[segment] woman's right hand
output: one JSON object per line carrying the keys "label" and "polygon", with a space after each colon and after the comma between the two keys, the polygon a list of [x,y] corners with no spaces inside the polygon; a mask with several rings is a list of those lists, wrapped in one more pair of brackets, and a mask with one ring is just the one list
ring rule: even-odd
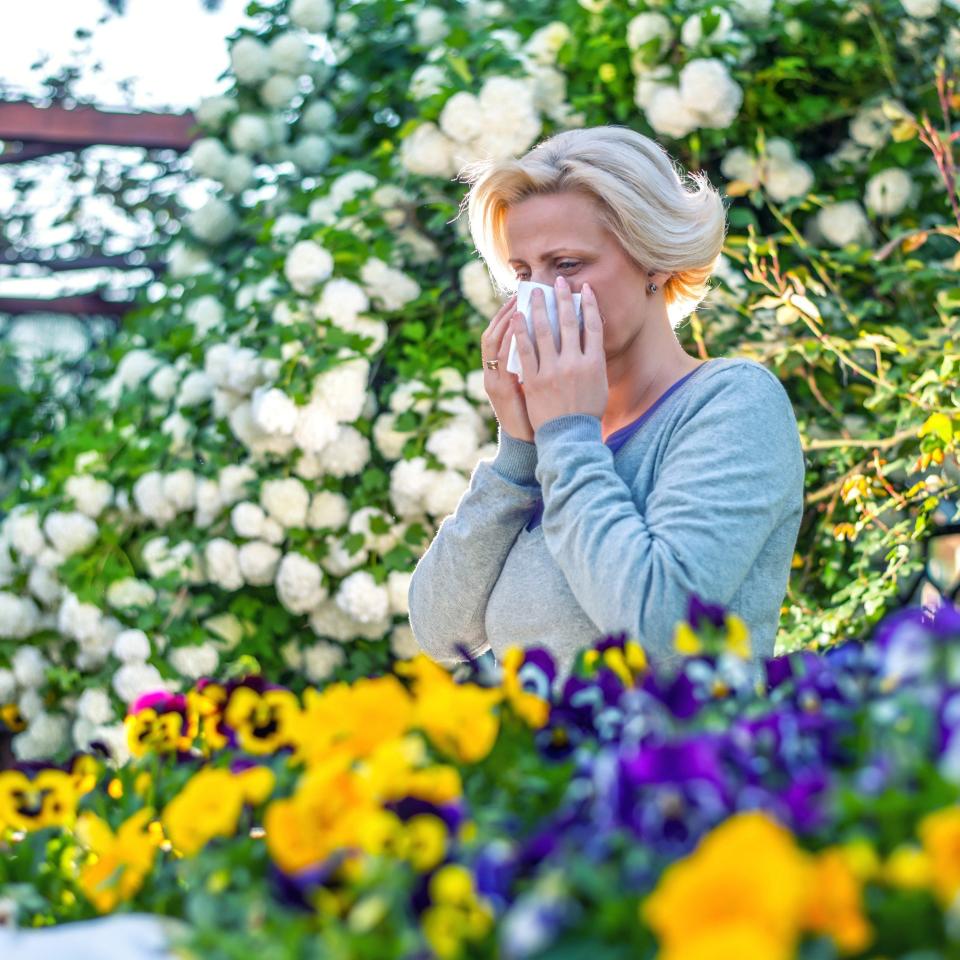
{"label": "woman's right hand", "polygon": [[510,319],[515,314],[516,298],[515,293],[503,304],[481,336],[481,349],[482,359],[499,359],[498,369],[490,369],[484,364],[484,387],[502,430],[514,438],[534,442],[534,431],[528,416],[522,387],[516,375],[506,370],[510,341],[509,331]]}

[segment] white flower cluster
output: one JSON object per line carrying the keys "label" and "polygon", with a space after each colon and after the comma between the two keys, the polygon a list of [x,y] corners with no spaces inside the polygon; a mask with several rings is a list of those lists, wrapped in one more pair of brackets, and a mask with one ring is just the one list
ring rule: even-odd
{"label": "white flower cluster", "polygon": [[464,164],[482,158],[503,158],[519,154],[527,150],[541,133],[542,125],[537,111],[532,81],[528,78],[493,76],[485,80],[478,94],[462,91],[455,93],[447,100],[438,118],[439,124],[429,121],[423,123],[402,141],[400,159],[405,168],[413,173],[428,176],[450,177],[456,174]]}
{"label": "white flower cluster", "polygon": [[680,139],[699,128],[724,128],[730,125],[738,114],[743,98],[742,88],[732,77],[723,61],[716,58],[699,58],[688,61],[681,70],[676,85],[672,80],[672,69],[665,65],[659,65],[639,74],[636,81],[634,99],[638,106],[644,110],[648,121],[656,132]]}
{"label": "white flower cluster", "polygon": [[775,137],[767,140],[764,154],[758,157],[742,147],[736,147],[728,152],[721,163],[721,170],[725,176],[732,180],[741,182],[754,188],[762,185],[775,202],[783,202],[791,198],[805,196],[813,186],[814,176],[809,165],[795,157],[793,145],[784,138]]}

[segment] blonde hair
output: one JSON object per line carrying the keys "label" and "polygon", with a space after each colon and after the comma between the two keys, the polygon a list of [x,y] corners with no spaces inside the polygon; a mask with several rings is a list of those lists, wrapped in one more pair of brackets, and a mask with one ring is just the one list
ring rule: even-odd
{"label": "blonde hair", "polygon": [[643,269],[671,273],[663,288],[668,314],[674,328],[698,306],[710,289],[708,279],[718,263],[726,231],[726,212],[723,200],[704,173],[684,174],[658,143],[627,127],[608,125],[562,131],[539,143],[519,159],[484,159],[464,165],[458,178],[472,184],[459,209],[467,210],[470,233],[501,294],[515,290],[517,281],[506,259],[505,216],[508,207],[530,196],[580,191],[595,201],[599,222],[615,236],[628,255]]}

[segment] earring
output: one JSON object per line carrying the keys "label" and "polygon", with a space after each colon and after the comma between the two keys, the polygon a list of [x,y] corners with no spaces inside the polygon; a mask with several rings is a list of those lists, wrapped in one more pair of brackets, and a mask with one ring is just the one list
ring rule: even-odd
{"label": "earring", "polygon": [[652,294],[657,292],[658,288],[656,283],[652,282],[648,284],[648,291]]}

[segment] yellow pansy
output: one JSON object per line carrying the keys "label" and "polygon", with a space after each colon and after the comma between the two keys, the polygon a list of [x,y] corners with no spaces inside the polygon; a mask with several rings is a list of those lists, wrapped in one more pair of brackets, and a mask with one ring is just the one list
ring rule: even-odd
{"label": "yellow pansy", "polygon": [[691,855],[665,869],[654,892],[641,906],[641,915],[657,935],[668,957],[686,956],[686,946],[731,926],[753,927],[770,945],[766,956],[789,956],[795,943],[807,903],[812,868],[806,855],[796,847],[791,833],[762,812],[748,812],[731,817],[705,837]]}
{"label": "yellow pansy", "polygon": [[860,884],[844,853],[839,848],[830,848],[818,854],[813,861],[814,873],[804,921],[805,929],[830,936],[842,952],[853,953],[862,951],[872,939],[872,929],[863,914]]}
{"label": "yellow pansy", "polygon": [[928,889],[931,882],[931,862],[927,852],[912,844],[901,844],[891,852],[881,869],[880,876],[888,885],[902,889]]}
{"label": "yellow pansy", "polygon": [[951,903],[960,888],[960,806],[951,806],[927,815],[918,825],[918,834],[929,859],[932,883],[937,896],[943,904]]}
{"label": "yellow pansy", "polygon": [[182,713],[174,710],[157,712],[153,707],[147,707],[128,715],[124,722],[128,748],[133,756],[140,757],[152,751],[160,753],[189,751],[197,732],[196,720],[187,720]]}
{"label": "yellow pansy", "polygon": [[332,751],[343,752],[352,758],[366,757],[382,743],[400,737],[410,729],[414,708],[411,697],[395,676],[386,676],[378,678],[363,678],[350,685],[341,682],[329,685],[321,693],[309,688],[304,695],[304,709],[297,719],[294,736],[297,756],[308,764],[322,760]]}
{"label": "yellow pansy", "polygon": [[534,693],[524,690],[519,677],[519,671],[526,655],[521,647],[512,645],[506,651],[502,661],[503,671],[502,685],[507,701],[518,716],[532,728],[540,729],[547,723],[550,713],[550,703]]}
{"label": "yellow pansy", "polygon": [[292,744],[296,735],[298,719],[301,713],[298,699],[291,691],[284,689],[269,689],[261,693],[247,686],[239,686],[233,690],[225,706],[223,720],[226,726],[234,731],[239,748],[247,752],[258,755],[272,754],[282,747]]}
{"label": "yellow pansy", "polygon": [[180,793],[167,804],[162,817],[164,829],[174,848],[184,856],[193,856],[210,840],[218,836],[228,837],[234,835],[244,803],[256,804],[263,802],[272,790],[274,780],[272,772],[263,767],[254,767],[238,773],[223,769],[206,768],[197,773],[185,784]]}
{"label": "yellow pansy", "polygon": [[419,655],[412,660],[395,664],[396,672],[413,678],[415,696],[413,725],[425,731],[437,748],[461,762],[474,763],[484,758],[491,750],[499,731],[499,718],[492,709],[504,698],[503,689],[485,689],[471,683],[457,684],[446,671],[423,655]]}
{"label": "yellow pansy", "polygon": [[73,823],[78,799],[77,785],[74,776],[58,769],[43,769],[30,779],[20,770],[9,770],[0,772],[0,834],[7,828],[18,830],[30,831]]}
{"label": "yellow pansy", "polygon": [[472,875],[468,869],[460,864],[449,864],[440,868],[430,879],[428,889],[432,904],[421,915],[421,925],[426,939],[436,954],[441,958],[456,957],[461,951],[461,946],[464,940],[481,940],[493,928],[494,914],[490,903],[476,894]]}
{"label": "yellow pansy", "polygon": [[79,884],[85,895],[99,913],[107,913],[115,909],[118,903],[128,900],[139,890],[146,876],[152,868],[156,851],[163,835],[150,828],[151,809],[145,808],[128,818],[114,834],[107,823],[90,812],[83,813],[78,817],[75,830],[78,839],[89,853],[80,871]]}

